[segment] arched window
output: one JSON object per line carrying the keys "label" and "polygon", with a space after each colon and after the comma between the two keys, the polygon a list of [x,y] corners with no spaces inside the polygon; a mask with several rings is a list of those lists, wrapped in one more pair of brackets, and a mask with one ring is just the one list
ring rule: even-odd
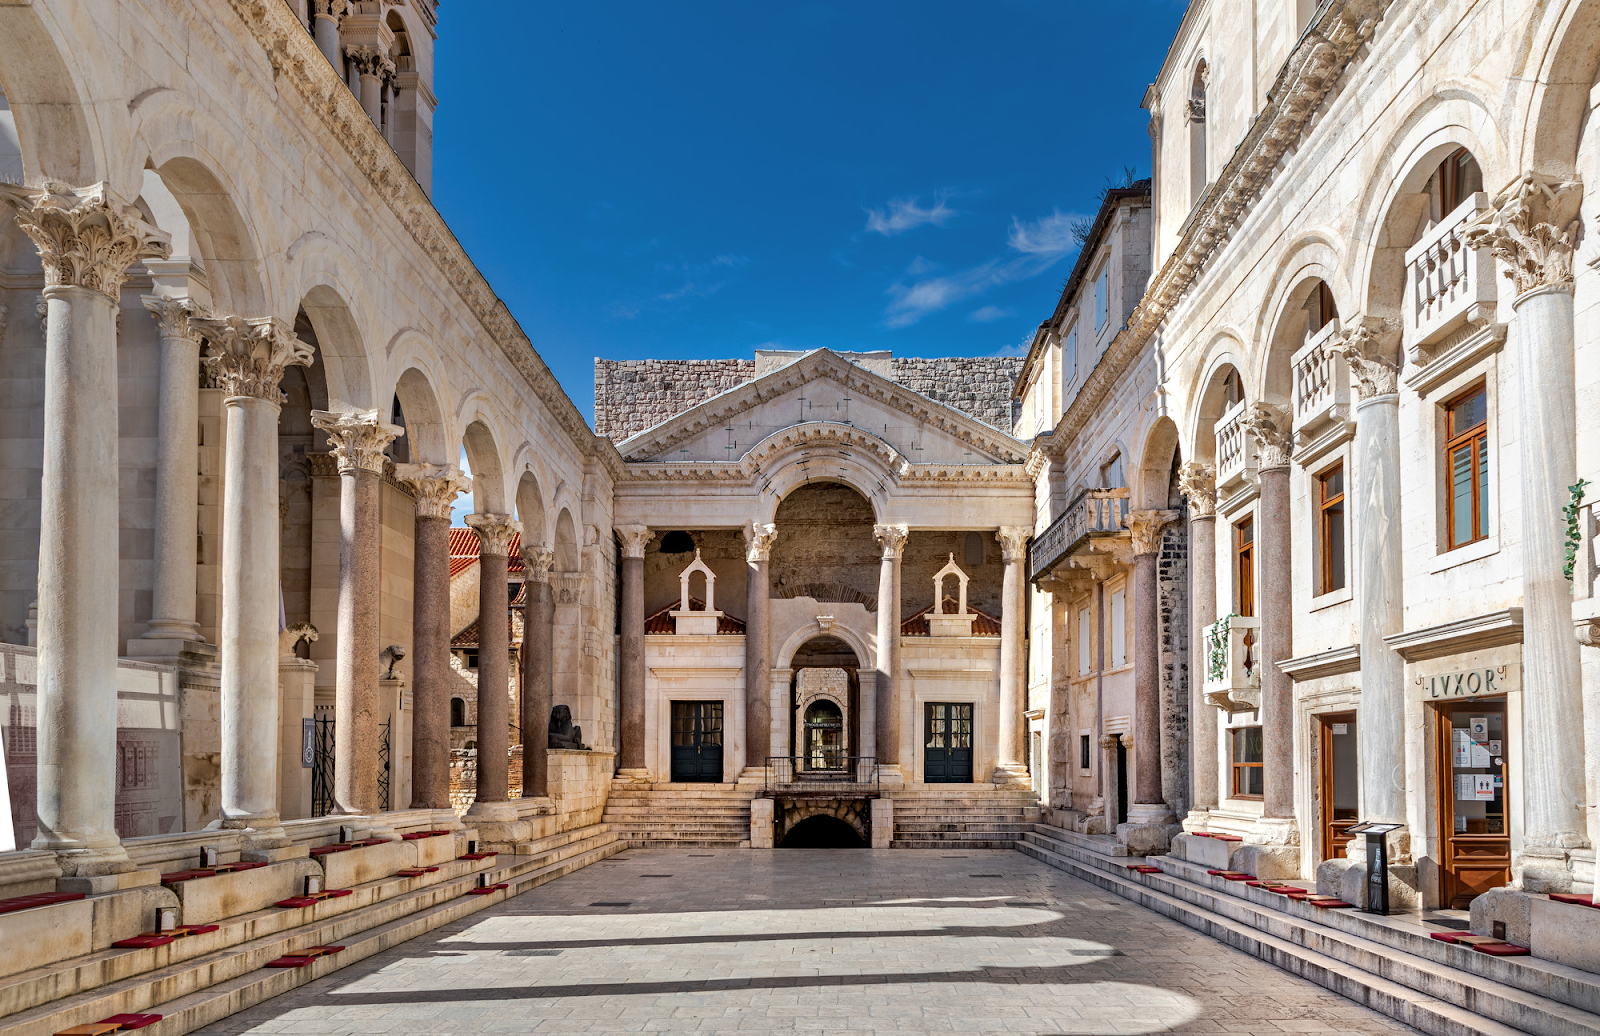
{"label": "arched window", "polygon": [[452,697],[450,701],[450,723],[452,727],[466,726],[466,708],[464,699],[457,697]]}
{"label": "arched window", "polygon": [[[407,435],[402,434],[390,443],[385,450],[386,455],[396,463],[408,463],[410,459],[410,441]],[[400,399],[397,393],[393,398],[390,422],[402,429],[406,429],[406,423]]]}
{"label": "arched window", "polygon": [[1208,155],[1206,126],[1208,101],[1209,67],[1202,59],[1197,65],[1191,83],[1187,109],[1190,143],[1190,208],[1198,204],[1209,182]]}
{"label": "arched window", "polygon": [[1481,168],[1474,157],[1464,148],[1460,148],[1445,158],[1436,171],[1432,186],[1432,193],[1435,200],[1434,211],[1430,215],[1435,222],[1441,221],[1474,194],[1483,191],[1483,180]]}

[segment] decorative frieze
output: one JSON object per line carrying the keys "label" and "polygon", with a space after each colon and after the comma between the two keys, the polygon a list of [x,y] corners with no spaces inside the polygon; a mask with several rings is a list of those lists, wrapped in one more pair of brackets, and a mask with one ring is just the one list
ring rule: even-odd
{"label": "decorative frieze", "polygon": [[508,514],[482,513],[466,515],[465,523],[474,530],[478,537],[480,546],[480,556],[509,556],[511,542],[520,532],[520,523]]}
{"label": "decorative frieze", "polygon": [[1496,199],[1496,204],[1466,229],[1465,238],[1468,248],[1489,248],[1493,255],[1505,264],[1504,272],[1514,283],[1519,295],[1542,288],[1571,289],[1573,282],[1573,255],[1579,228],[1578,209],[1582,194],[1582,183],[1549,180],[1531,173],[1525,175],[1508,191]]}
{"label": "decorative frieze", "polygon": [[414,497],[417,517],[449,519],[456,496],[471,489],[471,480],[458,468],[448,465],[418,463],[396,465],[396,475],[404,487]]}
{"label": "decorative frieze", "polygon": [[309,366],[314,358],[313,348],[295,335],[289,323],[277,317],[249,318],[227,316],[203,318],[192,317],[190,323],[204,337],[211,352],[203,361],[203,369],[228,396],[249,396],[281,404],[280,380],[286,366]]}
{"label": "decorative frieze", "polygon": [[79,188],[48,180],[42,189],[0,183],[0,198],[15,210],[17,226],[34,242],[42,261],[46,286],[77,286],[99,291],[114,300],[118,299],[130,265],[148,258],[166,258],[170,253],[170,235],[145,222],[139,210],[115,197],[106,182]]}
{"label": "decorative frieze", "polygon": [[1215,467],[1196,461],[1182,463],[1178,474],[1180,490],[1188,502],[1193,517],[1209,517],[1215,515],[1216,501]]}
{"label": "decorative frieze", "polygon": [[744,538],[746,546],[746,561],[753,564],[769,561],[772,544],[777,540],[778,529],[775,524],[750,521],[744,528]]}
{"label": "decorative frieze", "polygon": [[311,412],[311,424],[328,436],[341,473],[359,470],[382,474],[385,460],[384,450],[397,438],[405,434],[402,427],[383,421],[381,411],[375,410],[344,412],[316,411]]}

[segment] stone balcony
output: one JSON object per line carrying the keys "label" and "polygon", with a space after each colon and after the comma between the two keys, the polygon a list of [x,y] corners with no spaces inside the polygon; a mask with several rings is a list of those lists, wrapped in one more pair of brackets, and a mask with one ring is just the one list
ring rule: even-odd
{"label": "stone balcony", "polygon": [[1254,482],[1258,473],[1257,442],[1245,429],[1244,418],[1248,408],[1247,402],[1242,400],[1226,411],[1217,423],[1215,431],[1216,483],[1219,495],[1230,495],[1244,484]]}
{"label": "stone balcony", "polygon": [[1474,193],[1406,252],[1407,290],[1403,318],[1403,345],[1410,362],[1418,362],[1422,351],[1439,345],[1469,323],[1492,322],[1497,294],[1496,265],[1488,248],[1468,248],[1464,239],[1467,227],[1491,210],[1486,193]]}
{"label": "stone balcony", "polygon": [[1261,694],[1260,665],[1258,659],[1260,647],[1260,619],[1231,614],[1204,628],[1203,635],[1207,661],[1204,686],[1206,703],[1228,712],[1248,711],[1260,708]]}
{"label": "stone balcony", "polygon": [[1036,580],[1046,575],[1069,556],[1090,549],[1094,540],[1129,535],[1125,527],[1129,506],[1129,489],[1125,487],[1088,489],[1081,491],[1061,514],[1041,533],[1035,536],[1029,544],[1028,567],[1030,580]]}
{"label": "stone balcony", "polygon": [[1342,354],[1330,349],[1340,338],[1340,323],[1335,319],[1309,337],[1305,345],[1294,354],[1291,360],[1292,392],[1292,430],[1297,449],[1303,449],[1334,432],[1340,432],[1348,426],[1351,414],[1350,385],[1347,360]]}

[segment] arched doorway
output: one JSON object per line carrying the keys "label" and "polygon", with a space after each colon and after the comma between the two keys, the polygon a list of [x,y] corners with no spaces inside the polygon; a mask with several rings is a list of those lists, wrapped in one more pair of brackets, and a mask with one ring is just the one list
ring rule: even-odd
{"label": "arched doorway", "polygon": [[779,848],[866,848],[861,836],[851,824],[832,815],[816,814],[799,821],[784,835]]}
{"label": "arched doorway", "polygon": [[845,770],[852,758],[862,755],[859,742],[860,697],[859,662],[853,649],[841,639],[830,635],[822,635],[809,640],[796,651],[791,662],[791,714],[789,755],[796,758],[798,770],[814,771]]}

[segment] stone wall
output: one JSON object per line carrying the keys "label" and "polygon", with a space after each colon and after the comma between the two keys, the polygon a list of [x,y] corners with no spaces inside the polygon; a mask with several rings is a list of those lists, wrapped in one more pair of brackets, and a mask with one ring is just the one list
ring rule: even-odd
{"label": "stone wall", "polygon": [[[667,420],[720,393],[756,377],[756,361],[743,359],[618,361],[599,359],[595,360],[595,431],[618,442]],[[890,360],[893,380],[914,391],[959,410],[1008,433],[1012,430],[1011,391],[1023,360],[1018,357],[937,358],[900,357]]]}

